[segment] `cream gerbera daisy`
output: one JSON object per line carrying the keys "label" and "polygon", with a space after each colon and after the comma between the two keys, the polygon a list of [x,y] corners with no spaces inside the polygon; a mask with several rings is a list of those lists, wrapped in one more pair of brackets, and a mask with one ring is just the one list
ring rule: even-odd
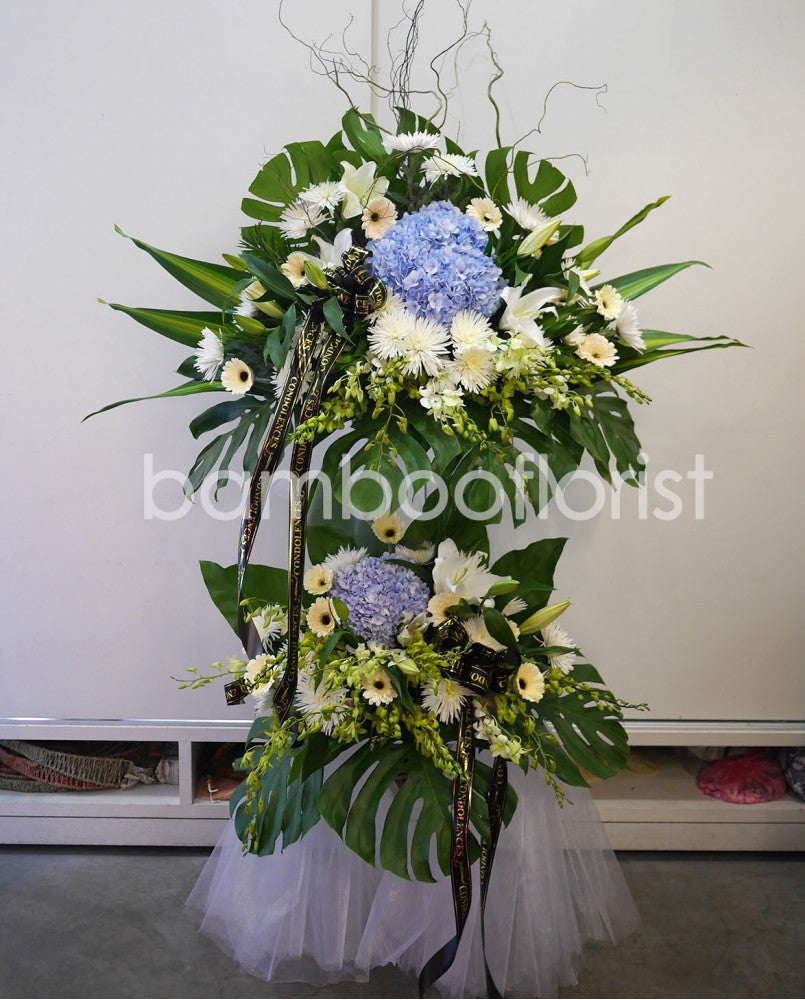
{"label": "cream gerbera daisy", "polygon": [[381,197],[374,199],[368,203],[362,214],[362,227],[367,239],[378,239],[384,236],[395,224],[397,216],[396,206],[387,198]]}
{"label": "cream gerbera daisy", "polygon": [[303,585],[306,591],[313,595],[320,595],[326,593],[332,586],[334,573],[332,568],[324,563],[310,567],[304,575],[303,580]]}
{"label": "cream gerbera daisy", "polygon": [[400,541],[405,531],[405,525],[401,518],[395,513],[387,513],[374,519],[371,526],[374,534],[381,541],[387,544],[395,544]]}
{"label": "cream gerbera daisy", "polygon": [[206,327],[201,330],[202,335],[199,345],[194,352],[196,358],[194,365],[205,380],[213,381],[223,360],[224,354],[223,344],[220,335]]}
{"label": "cream gerbera daisy", "polygon": [[486,347],[494,342],[494,332],[486,317],[479,313],[472,310],[462,310],[453,317],[450,328],[450,334],[454,350],[458,351],[471,347]]}
{"label": "cream gerbera daisy", "polygon": [[430,598],[428,605],[428,611],[434,624],[440,624],[448,620],[447,612],[451,607],[455,607],[459,602],[459,597],[454,593],[449,592],[445,593],[439,593]]}
{"label": "cream gerbera daisy", "polygon": [[617,291],[612,285],[607,284],[596,290],[594,297],[597,307],[596,311],[608,321],[616,320],[619,316],[623,305],[623,299]]}
{"label": "cream gerbera daisy", "polygon": [[408,333],[403,350],[403,356],[406,360],[402,370],[407,374],[417,376],[423,373],[433,377],[442,369],[447,351],[449,333],[446,328],[433,321],[416,317]]}
{"label": "cream gerbera daisy", "polygon": [[546,224],[549,220],[547,215],[536,205],[530,203],[519,197],[512,200],[505,208],[508,213],[521,228],[532,231]]}
{"label": "cream gerbera daisy", "polygon": [[538,702],[542,699],[545,689],[545,683],[542,673],[537,665],[530,661],[524,661],[520,666],[516,674],[515,685],[517,691],[523,699],[533,702]]}
{"label": "cream gerbera daisy", "polygon": [[313,633],[320,638],[327,637],[334,631],[337,619],[330,600],[325,597],[318,597],[309,608],[307,614],[307,620],[308,626]]}
{"label": "cream gerbera daisy", "polygon": [[594,333],[588,335],[583,339],[576,352],[578,356],[599,367],[610,367],[617,361],[617,355],[614,345],[601,334]]}
{"label": "cream gerbera daisy", "polygon": [[237,395],[243,395],[252,387],[254,380],[253,372],[247,364],[238,358],[232,358],[224,365],[221,375],[221,383],[227,391]]}
{"label": "cream gerbera daisy", "polygon": [[303,239],[311,229],[322,223],[326,218],[325,214],[317,206],[300,201],[296,201],[285,208],[281,214],[278,226],[282,234],[287,238],[293,240]]}
{"label": "cream gerbera daisy", "polygon": [[325,558],[324,565],[333,571],[334,576],[344,569],[359,562],[367,556],[367,549],[363,547],[359,547],[341,546],[335,554],[330,555]]}
{"label": "cream gerbera daisy", "polygon": [[466,214],[477,220],[485,232],[495,232],[500,227],[502,220],[502,214],[500,208],[490,198],[472,198],[466,210]]}
{"label": "cream gerbera daisy", "polygon": [[639,324],[637,308],[629,301],[623,303],[622,307],[616,322],[616,328],[618,336],[626,345],[635,350],[641,351],[645,349],[645,343],[642,336]]}
{"label": "cream gerbera daisy", "polygon": [[435,687],[431,684],[426,684],[423,689],[422,706],[428,711],[432,712],[440,722],[447,724],[456,721],[467,698],[472,696],[472,692],[465,688],[457,681],[451,678],[446,678],[438,682]]}
{"label": "cream gerbera daisy", "polygon": [[396,698],[396,693],[392,685],[389,675],[385,669],[380,668],[364,678],[362,682],[363,696],[369,703],[376,706],[388,704]]}
{"label": "cream gerbera daisy", "polygon": [[422,131],[398,134],[383,137],[383,145],[387,153],[396,152],[407,154],[434,149],[440,144],[440,135]]}
{"label": "cream gerbera daisy", "polygon": [[369,332],[368,339],[371,350],[385,361],[403,354],[416,318],[401,305],[381,312]]}
{"label": "cream gerbera daisy", "polygon": [[423,164],[423,169],[426,182],[431,184],[445,176],[459,176],[464,175],[477,176],[477,171],[474,160],[466,155],[437,152],[426,160]]}
{"label": "cream gerbera daisy", "polygon": [[304,265],[306,261],[312,259],[310,255],[299,251],[295,251],[290,254],[280,268],[283,275],[290,281],[294,288],[298,288],[309,282]]}
{"label": "cream gerbera daisy", "polygon": [[[575,647],[575,643],[564,628],[555,621],[541,629],[541,636],[545,647],[562,647],[571,648]],[[552,667],[559,670],[564,674],[568,674],[572,670],[575,660],[575,653],[570,652],[548,657]]]}
{"label": "cream gerbera daisy", "polygon": [[470,346],[456,353],[452,368],[454,376],[460,385],[470,392],[476,392],[490,385],[496,373],[494,358],[490,352],[481,346]]}
{"label": "cream gerbera daisy", "polygon": [[400,545],[396,546],[394,554],[401,558],[409,560],[418,565],[424,565],[430,562],[433,558],[436,549],[432,543],[426,543],[418,548],[411,548]]}

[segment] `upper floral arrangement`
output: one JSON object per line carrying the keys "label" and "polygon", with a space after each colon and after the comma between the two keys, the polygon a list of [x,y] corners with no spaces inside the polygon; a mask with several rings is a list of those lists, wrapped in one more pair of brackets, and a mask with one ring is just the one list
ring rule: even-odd
{"label": "upper floral arrangement", "polygon": [[[572,211],[577,196],[570,180],[552,164],[523,149],[499,145],[484,155],[463,150],[429,120],[397,108],[396,132],[385,129],[353,107],[343,117],[341,129],[328,141],[291,142],[261,168],[242,207],[257,223],[243,228],[239,254],[224,254],[226,265],[206,263],[168,253],[135,241],[181,282],[217,309],[195,313],[113,306],[194,351],[178,369],[189,381],[161,396],[220,391],[231,398],[203,412],[190,426],[195,436],[218,430],[189,473],[191,489],[216,469],[222,484],[233,456],[246,440],[245,468],[251,467],[274,400],[286,379],[304,318],[320,307],[326,330],[345,341],[320,411],[295,429],[297,439],[311,440],[348,427],[353,465],[368,468],[399,489],[407,472],[434,471],[450,483],[459,474],[483,469],[473,501],[486,510],[491,479],[514,505],[513,475],[520,452],[542,455],[557,480],[577,466],[586,450],[607,480],[614,466],[623,478],[635,480],[642,467],[627,400],[647,400],[626,374],[650,362],[703,348],[731,346],[729,338],[702,339],[644,328],[634,300],[697,261],[662,264],[619,276],[601,277],[597,261],[609,246],[667,199],[645,206],[615,232],[588,242]],[[356,254],[384,289],[381,306],[365,314],[341,307],[334,278]],[[358,510],[375,510],[378,496],[370,483],[351,497]],[[335,474],[346,452],[342,443],[324,458],[323,472]],[[533,479],[524,487],[533,506],[544,493]],[[465,542],[485,545],[480,530]],[[452,533],[455,523],[443,523],[439,533]]]}

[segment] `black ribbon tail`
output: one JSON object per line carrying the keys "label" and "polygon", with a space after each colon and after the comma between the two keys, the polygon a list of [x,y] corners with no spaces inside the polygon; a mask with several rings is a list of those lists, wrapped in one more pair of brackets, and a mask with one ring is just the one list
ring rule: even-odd
{"label": "black ribbon tail", "polygon": [[482,843],[480,862],[481,918],[481,934],[487,997],[498,1000],[502,996],[495,983],[488,964],[485,929],[485,912],[490,879],[499,836],[503,822],[508,786],[508,774],[506,761],[500,757],[495,757],[491,773],[487,795],[487,802],[490,830],[489,840]]}
{"label": "black ribbon tail", "polygon": [[[308,477],[314,445],[312,441],[301,442],[296,440],[293,447],[290,462],[290,491],[289,495],[290,523],[288,575],[288,631],[286,667],[274,694],[274,706],[279,722],[284,721],[290,713],[297,685],[299,638],[301,626],[308,499]],[[342,338],[332,334],[325,344],[318,359],[315,379],[303,403],[299,418],[300,424],[316,415],[319,411],[333,370],[345,344]]]}
{"label": "black ribbon tail", "polygon": [[452,849],[450,869],[456,932],[454,937],[439,949],[426,963],[419,975],[419,996],[424,997],[426,991],[449,970],[455,958],[470,911],[472,894],[471,871],[469,852],[469,821],[472,791],[474,763],[474,716],[473,699],[468,698],[463,707],[459,722],[456,757],[461,773],[453,782],[452,819]]}

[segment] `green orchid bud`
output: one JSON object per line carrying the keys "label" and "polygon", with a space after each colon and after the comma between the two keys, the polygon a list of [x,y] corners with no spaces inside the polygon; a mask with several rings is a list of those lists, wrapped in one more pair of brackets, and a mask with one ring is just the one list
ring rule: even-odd
{"label": "green orchid bud", "polygon": [[521,635],[525,635],[532,634],[542,629],[562,615],[571,605],[570,600],[564,600],[535,612],[520,624],[520,631]]}
{"label": "green orchid bud", "polygon": [[561,220],[555,219],[531,231],[520,244],[517,251],[518,256],[523,256],[532,254],[546,245],[557,230],[561,224]]}

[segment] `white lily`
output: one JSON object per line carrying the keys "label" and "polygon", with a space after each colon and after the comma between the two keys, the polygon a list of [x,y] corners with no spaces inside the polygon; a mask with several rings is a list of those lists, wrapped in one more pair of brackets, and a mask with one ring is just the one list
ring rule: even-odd
{"label": "white lily", "polygon": [[433,570],[434,590],[436,594],[445,593],[452,593],[458,596],[479,600],[485,597],[490,587],[504,578],[489,572],[486,566],[486,558],[483,553],[467,554],[461,551],[450,538],[440,543]]}
{"label": "white lily", "polygon": [[352,245],[352,232],[350,228],[344,228],[337,233],[332,244],[319,237],[314,238],[319,247],[319,260],[323,266],[327,266],[336,267],[340,265],[344,254]]}
{"label": "white lily", "polygon": [[389,186],[388,178],[375,178],[375,163],[367,162],[356,168],[347,161],[343,161],[341,165],[343,170],[341,181],[344,191],[342,210],[343,217],[347,219],[355,217],[361,214],[368,203],[372,199],[384,196]]}
{"label": "white lily", "polygon": [[543,311],[549,304],[561,300],[565,290],[551,285],[525,293],[526,282],[519,286],[504,288],[501,294],[507,306],[500,321],[501,328],[514,334],[523,336],[534,346],[546,346],[543,330],[537,321]]}

